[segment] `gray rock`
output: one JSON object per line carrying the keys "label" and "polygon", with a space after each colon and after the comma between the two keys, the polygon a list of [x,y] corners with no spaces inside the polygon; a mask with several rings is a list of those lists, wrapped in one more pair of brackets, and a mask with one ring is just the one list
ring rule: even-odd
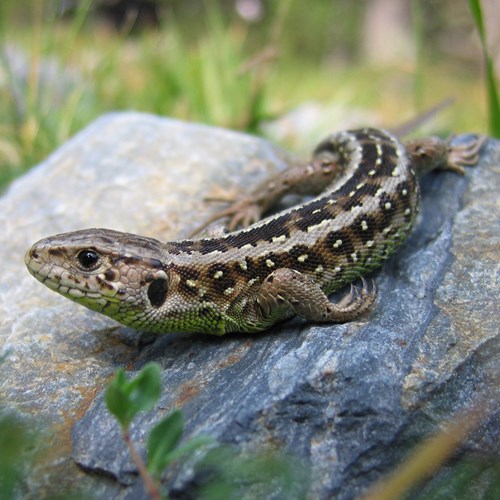
{"label": "gray rock", "polygon": [[[1,366],[1,403],[45,422],[53,431],[48,452],[26,484],[28,494],[55,494],[76,483],[97,498],[142,498],[145,494],[120,436],[119,428],[105,410],[101,388],[120,365],[135,371],[151,360],[163,367],[164,392],[157,409],[138,418],[132,429],[133,439],[142,447],[149,428],[172,408],[182,407],[186,421],[186,438],[205,433],[244,452],[275,446],[310,463],[313,476],[311,498],[354,498],[406,456],[408,449],[460,409],[481,400],[489,416],[464,444],[464,452],[480,452],[490,458],[498,454],[499,411],[497,385],[499,344],[497,310],[499,262],[498,178],[500,159],[500,142],[490,141],[479,166],[469,170],[464,178],[448,173],[432,174],[423,179],[423,202],[419,224],[403,248],[375,276],[380,293],[371,317],[344,325],[307,325],[297,318],[260,334],[217,337],[176,334],[156,337],[148,346],[139,346],[140,334],[84,309],[43,288],[23,270],[22,254],[33,241],[48,234],[93,226],[110,227],[164,239],[183,237],[213,209],[201,200],[214,187],[251,186],[276,168],[283,168],[289,159],[283,152],[261,140],[226,131],[130,113],[103,117],[14,185],[1,200],[3,272],[0,306],[2,310],[1,350],[10,349],[10,356]],[[172,470],[169,484],[176,497],[192,498],[197,469],[191,464]]]}
{"label": "gray rock", "polygon": [[161,239],[171,239],[188,234],[217,206],[204,202],[202,198],[217,186],[231,187],[252,184],[285,167],[289,160],[286,153],[260,139],[228,131],[134,113],[125,113],[104,117],[83,131],[29,173],[11,185],[0,201],[2,279],[0,289],[1,330],[0,335],[0,357],[7,352],[9,357],[0,365],[0,406],[17,409],[22,416],[33,416],[53,434],[45,440],[50,450],[32,472],[28,486],[28,491],[53,493],[88,481],[71,459],[71,429],[118,367],[133,365],[140,351],[138,347],[140,334],[75,305],[35,282],[28,274],[23,262],[23,254],[33,242],[47,235],[85,227],[106,227],[143,233]]}

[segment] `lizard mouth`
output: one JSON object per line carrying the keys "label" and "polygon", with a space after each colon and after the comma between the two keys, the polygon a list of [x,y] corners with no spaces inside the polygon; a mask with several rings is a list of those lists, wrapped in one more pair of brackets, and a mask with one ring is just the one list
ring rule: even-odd
{"label": "lizard mouth", "polygon": [[94,274],[86,274],[77,272],[67,261],[65,265],[59,262],[61,255],[53,251],[47,251],[41,244],[35,243],[26,253],[24,257],[24,261],[28,270],[32,276],[52,290],[74,301],[84,303],[89,307],[89,301],[93,301],[97,304],[94,308],[100,309],[107,302],[114,299],[120,290],[117,284],[107,281],[104,273]]}
{"label": "lizard mouth", "polygon": [[43,253],[35,244],[26,253],[24,257],[24,261],[27,268],[31,275],[44,284],[53,290],[57,290],[59,284],[57,278],[59,273],[55,272],[54,265],[42,257]]}

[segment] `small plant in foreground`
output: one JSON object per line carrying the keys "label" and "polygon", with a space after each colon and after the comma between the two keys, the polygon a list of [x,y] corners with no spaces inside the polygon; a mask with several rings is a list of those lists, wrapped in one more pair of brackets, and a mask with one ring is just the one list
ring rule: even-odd
{"label": "small plant in foreground", "polygon": [[152,428],[149,434],[147,442],[147,466],[131,440],[129,431],[132,420],[139,412],[151,410],[160,397],[161,389],[161,379],[159,366],[152,362],[143,368],[135,378],[128,380],[123,369],[119,370],[115,377],[106,390],[105,399],[108,409],[117,419],[121,427],[126,444],[149,493],[152,498],[157,499],[162,498],[161,489],[159,482],[162,472],[175,460],[210,442],[210,438],[202,436],[194,438],[182,446],[178,446],[184,427],[182,412],[176,410],[168,415]]}
{"label": "small plant in foreground", "polygon": [[[161,389],[160,367],[154,363],[149,363],[132,379],[128,380],[123,370],[119,370],[115,377],[106,390],[105,399],[108,409],[117,419],[121,427],[124,439],[149,495],[156,500],[167,497],[160,486],[160,478],[165,469],[175,460],[209,443],[215,444],[213,440],[206,436],[195,437],[183,445],[179,446],[184,427],[182,411],[175,410],[155,425],[149,433],[147,441],[147,465],[140,455],[130,437],[130,423],[139,412],[151,410],[160,397]],[[278,492],[283,493],[284,498],[295,499],[305,498],[309,483],[309,469],[292,458],[283,456],[278,453],[254,453],[242,458],[236,448],[224,445],[213,446],[195,467],[203,479],[201,485],[196,481],[191,485],[198,498],[209,500],[233,499],[238,497],[253,498],[267,498]]]}
{"label": "small plant in foreground", "polygon": [[0,500],[6,500],[14,497],[14,493],[22,478],[23,466],[30,466],[26,456],[26,451],[32,444],[33,440],[33,436],[26,424],[12,414],[5,413],[0,415]]}

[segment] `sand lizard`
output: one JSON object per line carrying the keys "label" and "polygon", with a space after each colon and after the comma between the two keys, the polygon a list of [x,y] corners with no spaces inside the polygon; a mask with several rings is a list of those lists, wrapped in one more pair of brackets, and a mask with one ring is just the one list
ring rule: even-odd
{"label": "sand lizard", "polygon": [[[465,145],[454,145],[436,138],[409,141],[403,144],[390,133],[379,129],[366,128],[334,134],[319,144],[308,164],[292,167],[260,185],[248,196],[219,213],[213,218],[230,217],[229,228],[250,225],[217,238],[193,239],[163,243],[154,239],[105,229],[89,229],[48,237],[34,244],[26,253],[25,262],[31,274],[51,289],[74,301],[139,330],[157,332],[201,332],[219,335],[236,331],[254,332],[264,330],[279,321],[298,315],[311,322],[346,322],[359,317],[371,308],[376,294],[375,288],[362,279],[362,288],[353,287],[339,303],[329,302],[328,295],[379,267],[406,239],[414,223],[419,207],[419,188],[416,175],[434,169],[443,169],[463,173],[463,166],[476,164],[484,138],[478,138]],[[311,194],[316,198],[259,221],[262,214],[288,193]]]}

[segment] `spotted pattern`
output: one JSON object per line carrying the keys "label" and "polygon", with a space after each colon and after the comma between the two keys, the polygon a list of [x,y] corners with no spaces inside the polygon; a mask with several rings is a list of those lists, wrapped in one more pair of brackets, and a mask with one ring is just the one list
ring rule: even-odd
{"label": "spotted pattern", "polygon": [[[317,150],[317,154],[333,148],[339,156],[338,163],[347,172],[343,183],[335,184],[314,200],[246,229],[216,240],[183,241],[174,244],[185,255],[210,255],[216,261],[201,278],[213,295],[233,296],[240,282],[250,286],[260,283],[276,269],[289,268],[313,275],[330,290],[332,278],[337,289],[346,279],[353,279],[347,268],[375,268],[394,251],[402,238],[397,236],[394,228],[400,226],[402,218],[407,224],[404,234],[408,232],[416,212],[415,179],[400,145],[380,131],[369,129],[353,133],[343,133],[333,139],[326,140]],[[220,264],[217,254],[224,254],[225,264]]]}

